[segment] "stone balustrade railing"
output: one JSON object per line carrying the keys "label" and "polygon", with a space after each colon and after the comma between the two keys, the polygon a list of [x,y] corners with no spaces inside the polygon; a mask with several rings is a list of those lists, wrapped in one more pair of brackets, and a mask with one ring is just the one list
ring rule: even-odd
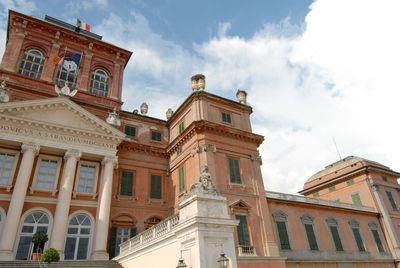
{"label": "stone balustrade railing", "polygon": [[140,233],[134,237],[120,244],[120,256],[128,252],[144,246],[150,243],[156,239],[164,236],[174,229],[179,223],[179,214],[176,214],[162,221],[148,229]]}
{"label": "stone balustrade railing", "polygon": [[255,248],[252,246],[238,246],[238,255],[241,256],[255,256],[257,255],[256,252]]}

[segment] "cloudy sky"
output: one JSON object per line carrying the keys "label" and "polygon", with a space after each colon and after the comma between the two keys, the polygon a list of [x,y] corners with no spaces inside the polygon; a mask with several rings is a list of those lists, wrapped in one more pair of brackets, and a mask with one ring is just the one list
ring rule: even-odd
{"label": "cloudy sky", "polygon": [[165,112],[170,106],[174,111],[191,92],[190,75],[203,72],[207,78],[206,91],[234,100],[238,88],[248,91],[248,103],[255,109],[252,115],[253,131],[266,137],[260,149],[263,160],[262,168],[266,190],[295,193],[301,189],[306,179],[329,164],[349,155],[356,155],[380,162],[400,172],[399,104],[400,96],[400,15],[400,0],[261,0],[257,1],[221,0],[190,1],[186,0],[145,0],[117,1],[106,0],[60,1],[0,0],[0,56],[4,50],[8,9],[43,18],[45,14],[72,23],[78,18],[91,25],[93,32],[103,36],[103,40],[120,46],[133,52],[133,56],[125,71],[123,101],[125,110],[137,109],[143,101],[149,103],[149,115],[165,119]]}

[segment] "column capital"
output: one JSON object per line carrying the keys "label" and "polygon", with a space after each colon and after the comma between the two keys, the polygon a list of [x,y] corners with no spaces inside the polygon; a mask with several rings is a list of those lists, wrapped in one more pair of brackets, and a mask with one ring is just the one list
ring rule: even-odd
{"label": "column capital", "polygon": [[32,150],[36,156],[39,153],[40,149],[40,145],[36,143],[26,142],[28,143],[23,143],[21,146],[21,152],[24,153],[28,150]]}
{"label": "column capital", "polygon": [[81,158],[82,154],[80,151],[73,149],[69,149],[71,150],[66,151],[64,157],[65,160],[67,160],[71,157],[75,157],[78,161]]}
{"label": "column capital", "polygon": [[119,157],[110,155],[108,156],[104,156],[103,160],[102,161],[102,165],[104,165],[108,163],[111,163],[115,169],[116,168],[118,167],[118,158]]}

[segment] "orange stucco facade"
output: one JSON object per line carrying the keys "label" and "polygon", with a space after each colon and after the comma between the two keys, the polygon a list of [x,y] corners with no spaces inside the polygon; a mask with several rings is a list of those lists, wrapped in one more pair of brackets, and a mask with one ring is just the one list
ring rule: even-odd
{"label": "orange stucco facade", "polygon": [[[258,148],[265,138],[252,132],[250,117],[253,109],[244,102],[230,100],[203,91],[193,91],[174,113],[166,120],[149,117],[145,112],[131,112],[122,110],[123,71],[132,53],[116,46],[103,42],[98,35],[77,31],[68,24],[52,19],[42,20],[10,11],[6,48],[0,67],[0,80],[4,81],[10,100],[0,104],[2,114],[0,130],[0,157],[12,159],[10,166],[4,169],[10,174],[1,178],[0,191],[0,257],[6,259],[30,259],[31,246],[22,242],[33,235],[33,231],[43,226],[50,237],[46,247],[54,246],[65,259],[95,259],[115,256],[117,244],[179,212],[179,204],[192,184],[198,180],[202,165],[207,165],[216,187],[227,199],[232,219],[245,219],[235,231],[236,254],[238,267],[336,267],[395,267],[398,258],[400,213],[386,197],[386,191],[391,191],[395,203],[400,204],[397,179],[400,174],[372,161],[351,158],[350,165],[342,161],[332,165],[309,179],[301,192],[304,196],[265,192],[260,166],[262,164]],[[77,94],[69,98],[58,96],[54,88],[61,66],[54,63],[54,58],[70,58],[75,52],[81,55],[76,83]],[[23,72],[30,67],[23,62],[28,51],[38,51],[43,59],[42,71]],[[97,70],[102,70],[108,80],[105,94],[98,94],[92,83]],[[328,222],[333,222],[339,232],[343,250],[336,250]],[[51,184],[46,184],[41,168],[43,163],[53,163]],[[365,250],[360,251],[350,223],[357,224]],[[312,225],[318,249],[311,249],[306,229]],[[28,217],[37,212],[47,218],[47,224],[39,221],[28,222]],[[282,246],[285,235],[278,229],[278,222],[285,222],[288,243]],[[361,206],[353,205],[353,193],[358,193],[362,201]],[[119,123],[114,125],[108,121],[114,109]],[[374,235],[377,231],[384,250],[379,250]],[[81,235],[69,232],[74,228],[89,230]],[[94,173],[82,173],[85,168]],[[12,239],[5,239],[5,231]],[[63,241],[53,241],[56,236]],[[28,171],[21,168],[30,166]]]}

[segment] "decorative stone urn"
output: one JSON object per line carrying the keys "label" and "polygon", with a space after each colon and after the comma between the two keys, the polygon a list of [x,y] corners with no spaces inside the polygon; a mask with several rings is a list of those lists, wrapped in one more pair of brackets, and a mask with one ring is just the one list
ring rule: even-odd
{"label": "decorative stone urn", "polygon": [[140,110],[141,114],[146,115],[148,111],[148,106],[146,102],[143,102],[140,107]]}
{"label": "decorative stone urn", "polygon": [[119,116],[116,112],[116,109],[115,106],[113,112],[109,112],[109,115],[107,119],[106,120],[107,123],[115,127],[115,128],[119,128],[121,124],[121,121],[119,120]]}
{"label": "decorative stone urn", "polygon": [[239,89],[238,90],[236,94],[236,95],[238,99],[239,103],[244,104],[246,104],[247,96],[247,92]]}
{"label": "decorative stone urn", "polygon": [[166,111],[166,117],[168,121],[172,116],[173,114],[173,110],[171,108],[167,108],[169,109]]}
{"label": "decorative stone urn", "polygon": [[192,90],[195,91],[203,91],[205,88],[205,76],[201,74],[197,74],[191,77],[191,82]]}

